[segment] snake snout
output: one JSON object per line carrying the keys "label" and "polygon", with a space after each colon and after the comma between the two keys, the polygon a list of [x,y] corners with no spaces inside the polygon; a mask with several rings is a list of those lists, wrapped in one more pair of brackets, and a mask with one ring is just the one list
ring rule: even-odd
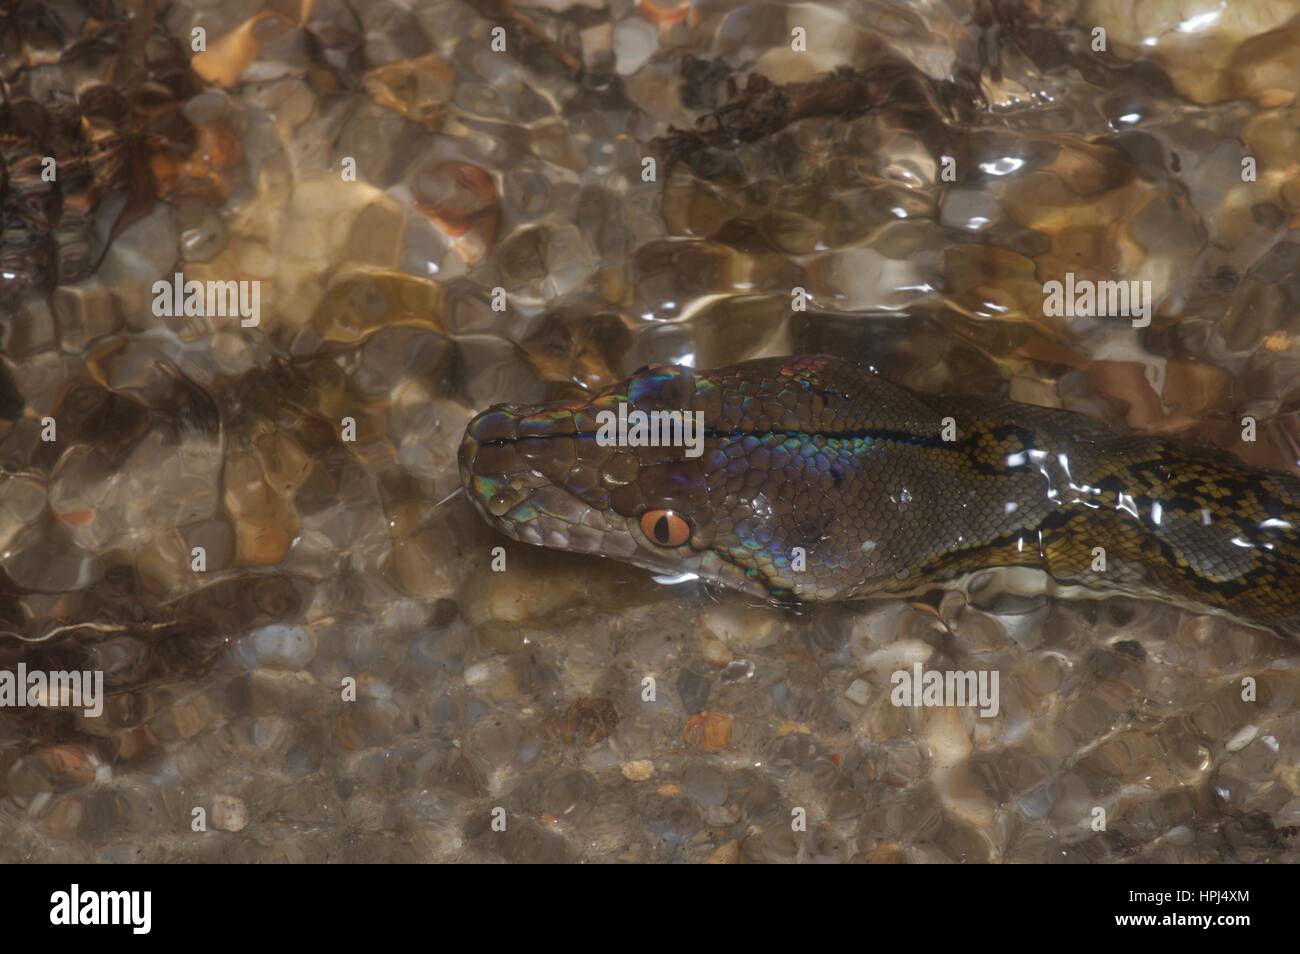
{"label": "snake snout", "polygon": [[522,407],[498,404],[469,421],[458,455],[463,488],[487,522],[505,535],[524,542],[556,548],[611,555],[627,553],[631,546],[620,519],[581,497],[582,487],[569,478],[574,466],[572,417],[558,406]]}
{"label": "snake snout", "polygon": [[462,482],[470,498],[490,522],[497,524],[499,519],[526,500],[530,494],[530,470],[519,453],[516,444],[520,416],[516,407],[497,404],[473,418],[467,426],[459,451],[459,465]]}

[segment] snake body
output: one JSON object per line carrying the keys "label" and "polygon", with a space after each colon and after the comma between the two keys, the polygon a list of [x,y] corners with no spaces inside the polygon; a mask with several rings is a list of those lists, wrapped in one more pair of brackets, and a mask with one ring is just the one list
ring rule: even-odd
{"label": "snake body", "polygon": [[[530,406],[496,405],[470,421],[459,456],[467,493],[490,524],[514,539],[550,547],[597,554],[666,573],[685,573],[780,601],[833,600],[915,593],[993,566],[1037,566],[1060,583],[1165,600],[1293,634],[1300,629],[1300,477],[1248,468],[1224,453],[1131,432],[1075,413],[982,396],[935,397],[916,394],[853,362],[823,355],[754,360],[710,371],[671,366],[644,368],[625,382],[582,401]],[[702,412],[703,447],[631,446],[600,439],[600,411],[616,411],[621,403],[631,410]],[[682,543],[668,547],[641,518],[661,511],[684,523]]]}

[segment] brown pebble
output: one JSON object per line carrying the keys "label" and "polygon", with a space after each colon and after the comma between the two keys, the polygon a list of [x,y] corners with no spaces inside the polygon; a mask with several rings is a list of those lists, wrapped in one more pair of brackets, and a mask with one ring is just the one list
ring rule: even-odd
{"label": "brown pebble", "polygon": [[566,712],[560,728],[561,736],[566,744],[590,747],[598,744],[607,738],[620,719],[612,701],[602,697],[579,698],[571,704]]}
{"label": "brown pebble", "polygon": [[59,777],[65,781],[80,785],[92,782],[95,777],[95,769],[84,746],[68,744],[52,746],[41,751],[39,755],[40,762],[50,773]]}
{"label": "brown pebble", "polygon": [[705,751],[716,751],[727,747],[730,743],[734,721],[731,716],[721,713],[701,711],[687,721],[683,734],[683,740]]}
{"label": "brown pebble", "polygon": [[882,843],[871,850],[867,856],[866,863],[873,864],[902,864],[904,860],[901,848],[896,843]]}
{"label": "brown pebble", "polygon": [[732,661],[733,655],[728,646],[719,639],[709,638],[702,641],[701,646],[701,654],[705,661],[718,668],[724,667]]}
{"label": "brown pebble", "polygon": [[732,840],[717,847],[710,856],[707,862],[709,864],[733,864],[738,862],[740,857],[740,841]]}
{"label": "brown pebble", "polygon": [[122,733],[118,739],[118,747],[117,758],[122,761],[128,761],[156,751],[159,746],[158,740],[148,725],[135,727]]}

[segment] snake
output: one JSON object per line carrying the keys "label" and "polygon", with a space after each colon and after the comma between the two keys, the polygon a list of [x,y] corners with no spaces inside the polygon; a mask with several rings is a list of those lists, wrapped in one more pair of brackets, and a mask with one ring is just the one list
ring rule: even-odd
{"label": "snake", "polygon": [[[1300,635],[1300,476],[1252,468],[1221,450],[1146,434],[1069,410],[1029,405],[992,395],[923,395],[891,381],[877,370],[840,356],[802,355],[751,360],[710,371],[672,365],[645,366],[621,383],[571,401],[490,407],[469,421],[457,455],[463,490],[489,525],[516,541],[619,560],[677,579],[695,578],[783,603],[910,596],[999,567],[1036,567],[1069,592],[1093,596],[1130,595],[1228,617],[1287,636]],[[665,425],[612,427],[614,420]]]}

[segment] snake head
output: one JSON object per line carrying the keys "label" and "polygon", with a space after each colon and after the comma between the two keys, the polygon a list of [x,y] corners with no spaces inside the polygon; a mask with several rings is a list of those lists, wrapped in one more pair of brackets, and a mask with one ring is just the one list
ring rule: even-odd
{"label": "snake head", "polygon": [[708,430],[708,414],[717,404],[690,368],[665,366],[644,368],[620,384],[583,400],[527,406],[498,403],[470,421],[459,451],[460,473],[466,492],[486,521],[508,537],[530,544],[607,557],[669,575],[688,574],[767,596],[763,580],[712,548],[717,525],[709,493],[710,473],[720,466],[715,443]]}

